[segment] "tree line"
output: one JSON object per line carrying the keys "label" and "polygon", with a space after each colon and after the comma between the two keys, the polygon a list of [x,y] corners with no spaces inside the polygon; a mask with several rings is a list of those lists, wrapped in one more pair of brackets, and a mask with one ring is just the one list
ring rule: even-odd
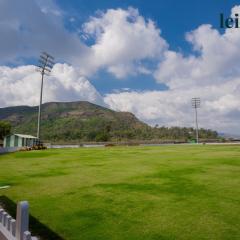
{"label": "tree line", "polygon": [[[49,141],[92,141],[97,142],[116,141],[139,140],[179,140],[187,142],[195,140],[195,128],[179,127],[170,127],[158,126],[152,127],[147,125],[141,126],[136,126],[126,122],[110,122],[97,118],[93,118],[86,121],[80,121],[76,122],[69,120],[60,119],[56,122],[45,121],[42,125],[42,139]],[[28,129],[11,128],[11,124],[6,121],[0,121],[0,139],[12,132],[18,132],[35,135],[35,128],[28,125]],[[219,134],[215,131],[201,128],[199,131],[199,139],[217,139]]]}

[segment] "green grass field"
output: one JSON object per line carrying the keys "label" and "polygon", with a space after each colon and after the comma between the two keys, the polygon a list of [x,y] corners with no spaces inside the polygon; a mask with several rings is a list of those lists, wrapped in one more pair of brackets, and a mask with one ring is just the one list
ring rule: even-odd
{"label": "green grass field", "polygon": [[0,155],[0,186],[10,185],[10,189],[0,189],[0,195],[6,196],[13,201],[28,200],[30,205],[31,214],[41,222],[65,239],[88,240],[161,240],[179,239],[184,240],[192,239],[196,240],[213,239],[235,240],[240,239],[240,146],[170,146],[148,147],[129,147],[64,149],[26,152]]}

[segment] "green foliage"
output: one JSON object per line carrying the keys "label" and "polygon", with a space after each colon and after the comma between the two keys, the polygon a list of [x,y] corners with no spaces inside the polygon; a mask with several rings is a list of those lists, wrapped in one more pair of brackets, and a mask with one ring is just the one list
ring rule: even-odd
{"label": "green foliage", "polygon": [[0,121],[0,139],[1,141],[4,137],[4,136],[8,135],[11,131],[11,126],[10,122],[4,121]]}
{"label": "green foliage", "polygon": [[109,134],[105,132],[101,132],[97,134],[95,140],[98,142],[105,142],[110,140]]}

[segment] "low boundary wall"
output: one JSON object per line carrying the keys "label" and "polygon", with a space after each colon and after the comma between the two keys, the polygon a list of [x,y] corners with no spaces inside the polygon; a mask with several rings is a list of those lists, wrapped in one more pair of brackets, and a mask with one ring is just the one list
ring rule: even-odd
{"label": "low boundary wall", "polygon": [[19,148],[21,147],[7,147],[5,148],[0,148],[0,155],[2,153],[6,153],[15,152],[21,149]]}

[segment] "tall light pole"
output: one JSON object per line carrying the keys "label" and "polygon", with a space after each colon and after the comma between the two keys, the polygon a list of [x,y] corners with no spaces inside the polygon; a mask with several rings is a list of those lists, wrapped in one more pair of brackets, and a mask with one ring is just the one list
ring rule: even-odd
{"label": "tall light pole", "polygon": [[40,56],[39,60],[39,64],[37,70],[37,71],[41,73],[41,82],[40,99],[38,115],[38,120],[37,133],[37,137],[39,140],[40,136],[40,132],[41,116],[41,107],[42,103],[43,85],[44,75],[49,75],[51,71],[54,64],[53,60],[55,59],[49,54],[45,52],[43,52]]}
{"label": "tall light pole", "polygon": [[195,117],[196,133],[196,142],[199,143],[198,127],[198,119],[197,108],[200,108],[200,98],[192,98],[192,106],[195,110]]}

